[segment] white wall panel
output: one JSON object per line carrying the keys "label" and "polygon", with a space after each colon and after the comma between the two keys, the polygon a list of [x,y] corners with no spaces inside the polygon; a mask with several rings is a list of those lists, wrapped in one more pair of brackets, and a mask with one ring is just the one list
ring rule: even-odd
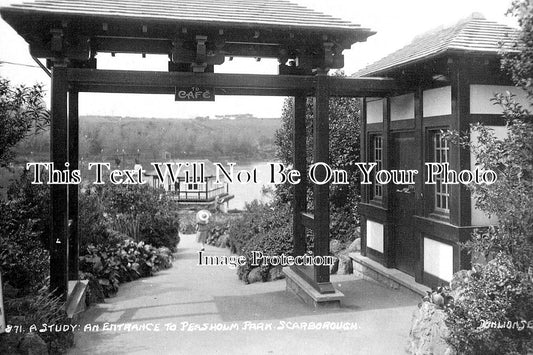
{"label": "white wall panel", "polygon": [[408,119],[414,119],[414,94],[413,93],[392,97],[391,100],[390,106],[391,114],[391,121],[403,120]]}
{"label": "white wall panel", "polygon": [[432,89],[423,91],[423,116],[428,117],[446,115],[451,115],[452,106],[451,99],[451,86],[444,87]]}
{"label": "white wall panel", "polygon": [[366,103],[366,106],[367,124],[384,122],[383,121],[383,99],[368,99]]}
{"label": "white wall panel", "polygon": [[383,224],[378,223],[367,219],[366,226],[367,239],[366,241],[367,247],[382,253],[384,252],[383,241],[384,237],[383,228]]}
{"label": "white wall panel", "polygon": [[451,281],[453,274],[453,246],[424,237],[424,271],[445,281]]}
{"label": "white wall panel", "polygon": [[508,91],[516,95],[515,100],[520,103],[526,108],[531,109],[532,107],[527,99],[527,93],[522,89],[512,86],[482,85],[470,85],[470,113],[475,114],[502,114],[502,109],[499,105],[495,105],[491,100],[495,95],[497,93],[502,93],[504,94]]}

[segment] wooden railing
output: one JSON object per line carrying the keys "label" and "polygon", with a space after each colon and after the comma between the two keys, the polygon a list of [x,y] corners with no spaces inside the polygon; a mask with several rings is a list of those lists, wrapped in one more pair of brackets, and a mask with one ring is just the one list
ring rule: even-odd
{"label": "wooden railing", "polygon": [[227,193],[227,190],[225,186],[221,186],[213,189],[201,191],[202,190],[194,191],[188,191],[190,190],[175,192],[173,193],[178,196],[178,201],[202,201],[206,200],[207,201],[215,199],[216,196],[221,195]]}

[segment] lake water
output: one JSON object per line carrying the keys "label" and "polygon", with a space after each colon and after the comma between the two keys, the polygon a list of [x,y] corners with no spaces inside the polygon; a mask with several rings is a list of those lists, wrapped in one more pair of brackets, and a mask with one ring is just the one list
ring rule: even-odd
{"label": "lake water", "polygon": [[267,164],[271,162],[254,162],[250,163],[245,163],[241,164],[237,163],[234,168],[234,173],[235,177],[239,170],[246,170],[252,172],[255,168],[257,172],[257,184],[252,182],[244,184],[234,181],[233,183],[229,183],[229,193],[235,196],[232,200],[229,201],[229,209],[244,209],[246,202],[250,202],[256,199],[265,202],[269,202],[272,197],[270,196],[266,196],[261,193],[263,186],[274,188],[276,186],[272,184],[268,184],[270,177],[270,170]]}

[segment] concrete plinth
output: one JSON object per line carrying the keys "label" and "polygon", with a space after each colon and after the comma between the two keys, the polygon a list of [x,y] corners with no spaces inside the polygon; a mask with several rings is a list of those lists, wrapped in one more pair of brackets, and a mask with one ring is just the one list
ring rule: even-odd
{"label": "concrete plinth", "polygon": [[286,277],[286,290],[291,292],[300,298],[305,303],[316,308],[321,307],[326,307],[339,308],[341,305],[341,300],[344,298],[344,294],[337,290],[333,293],[321,294],[299,275],[288,267],[286,267],[282,270]]}

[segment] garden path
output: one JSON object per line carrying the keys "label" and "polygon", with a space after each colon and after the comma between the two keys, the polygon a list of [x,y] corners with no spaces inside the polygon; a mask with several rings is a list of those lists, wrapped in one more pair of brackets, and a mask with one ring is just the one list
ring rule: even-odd
{"label": "garden path", "polygon": [[[341,352],[352,354],[403,354],[406,346],[411,317],[419,298],[349,275],[332,276],[332,281],[347,297],[340,310],[322,309],[312,309],[301,302],[292,294],[285,291],[285,280],[247,285],[238,280],[235,271],[225,266],[198,266],[198,246],[193,235],[183,235],[173,267],[158,273],[154,276],[121,285],[117,296],[92,307],[84,313],[75,336],[76,347],[70,350],[70,354],[304,354],[337,354]],[[356,322],[358,330],[327,330],[277,329],[290,322],[316,322],[349,322],[352,326]],[[124,324],[148,327],[159,326],[159,331],[117,331],[103,330],[106,322],[115,325]],[[229,250],[207,246],[205,255],[229,255]],[[215,327],[233,327],[233,331],[197,330],[205,323]],[[272,324],[272,330],[245,330],[245,326],[253,324],[257,326]],[[85,325],[99,325],[100,331],[89,332]]]}

